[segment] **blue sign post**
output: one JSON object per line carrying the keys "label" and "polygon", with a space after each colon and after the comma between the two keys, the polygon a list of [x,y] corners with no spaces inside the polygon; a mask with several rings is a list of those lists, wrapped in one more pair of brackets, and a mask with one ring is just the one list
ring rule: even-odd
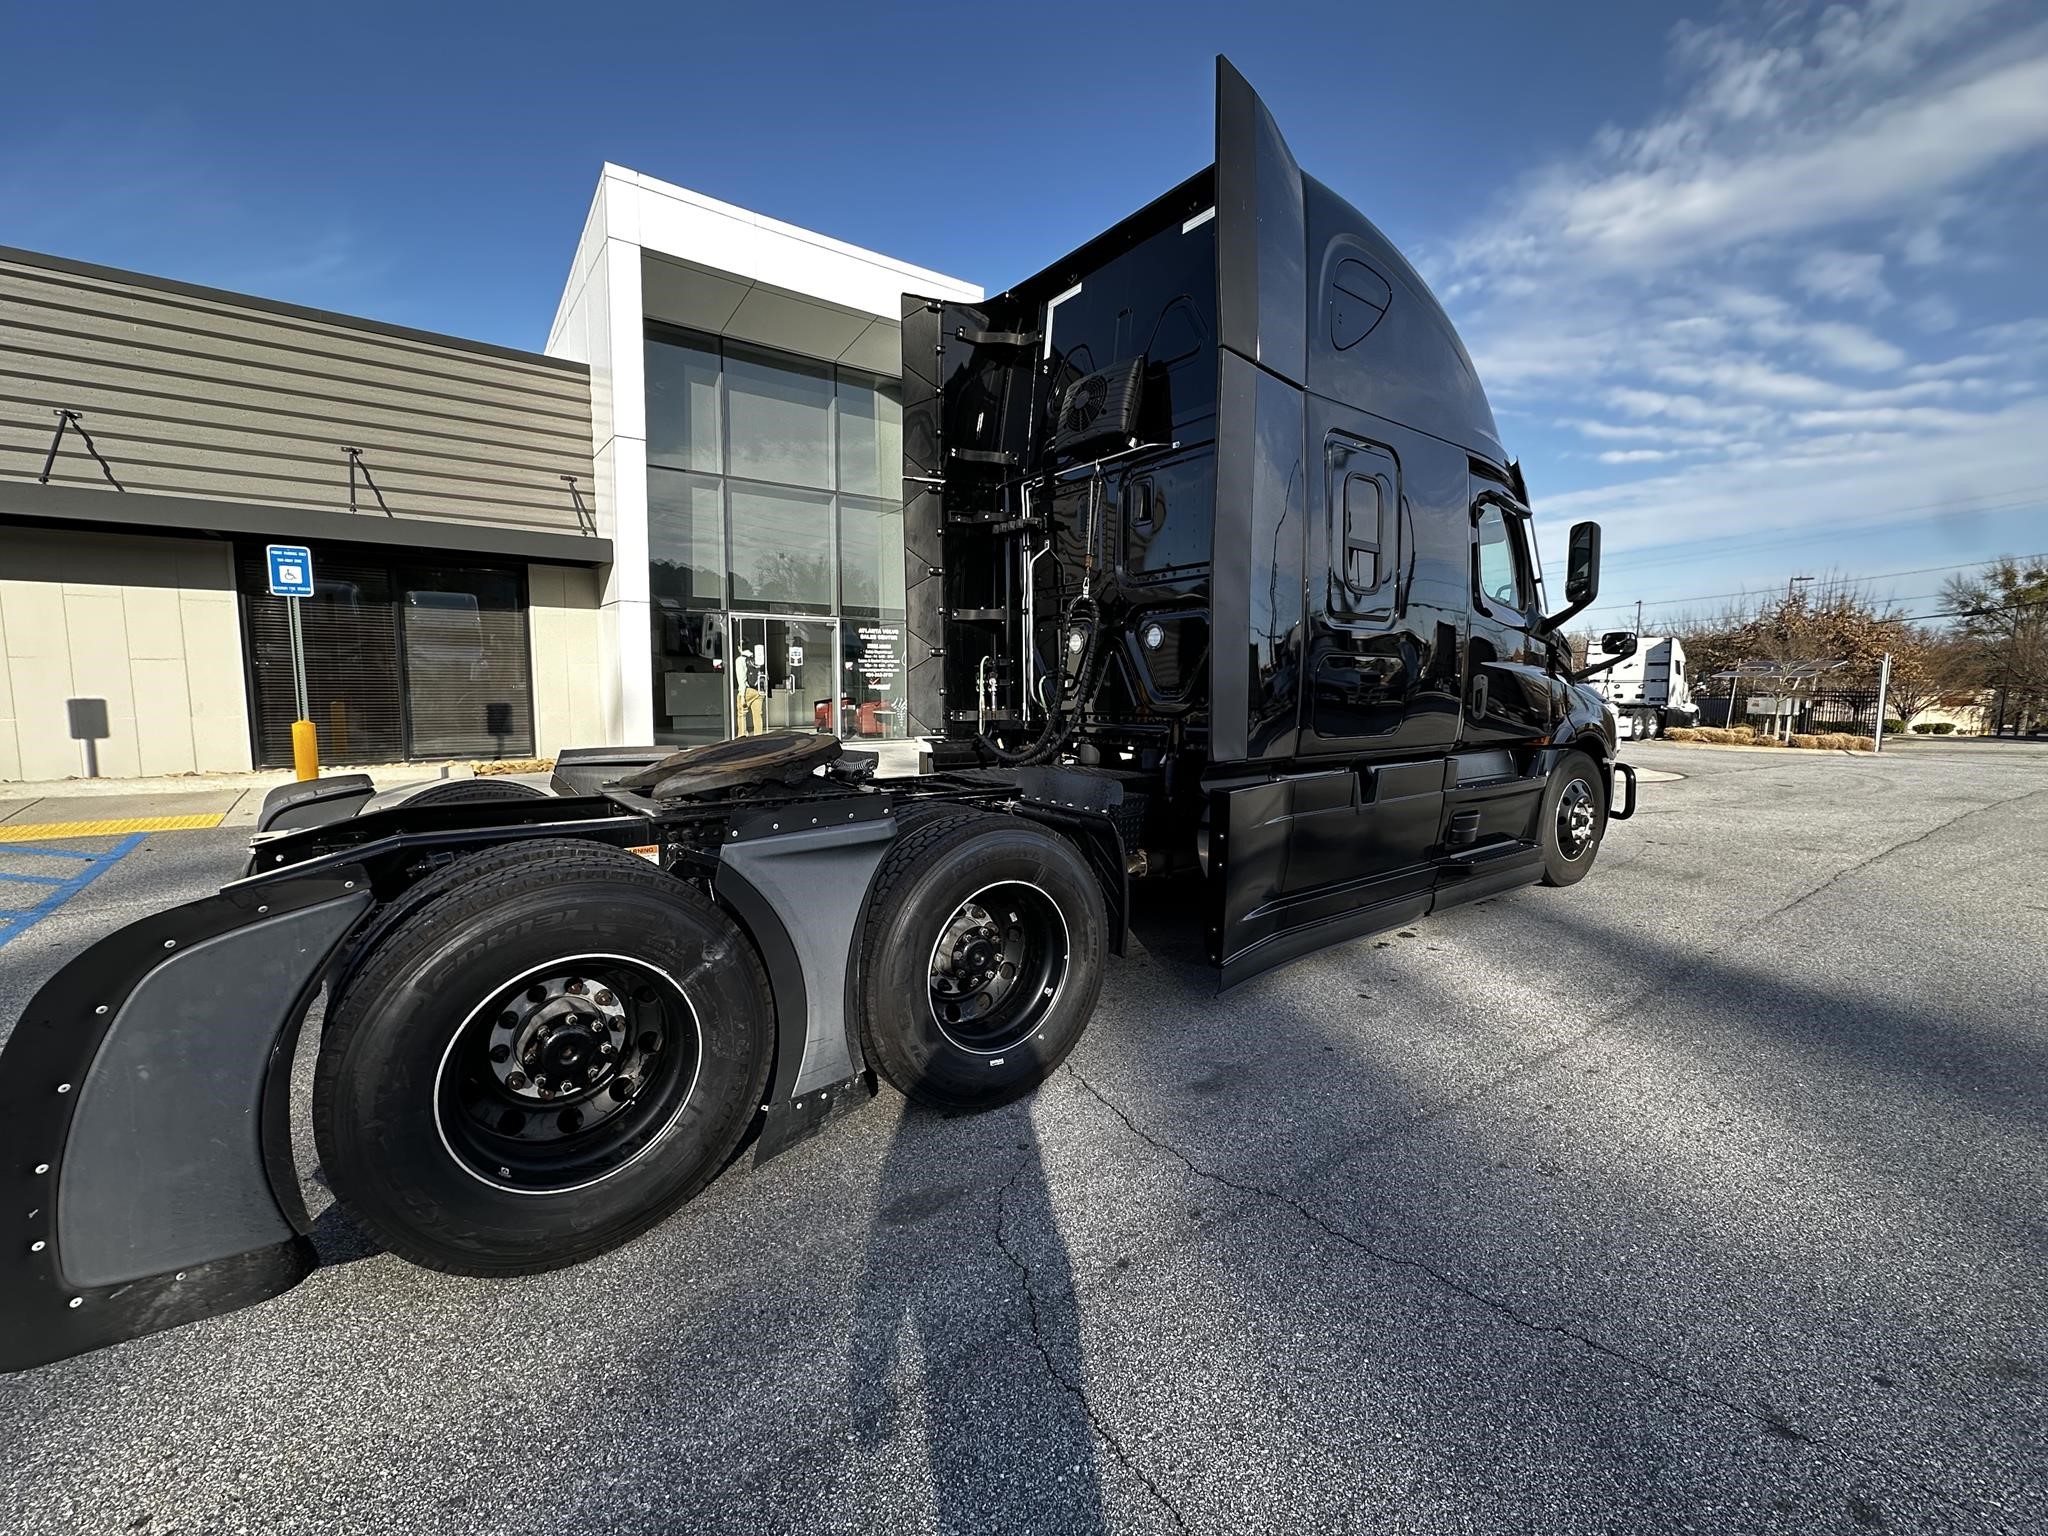
{"label": "blue sign post", "polygon": [[317,735],[311,720],[299,601],[315,594],[311,551],[303,546],[267,545],[269,592],[286,600],[297,713],[292,729],[295,774],[302,781],[318,777]]}

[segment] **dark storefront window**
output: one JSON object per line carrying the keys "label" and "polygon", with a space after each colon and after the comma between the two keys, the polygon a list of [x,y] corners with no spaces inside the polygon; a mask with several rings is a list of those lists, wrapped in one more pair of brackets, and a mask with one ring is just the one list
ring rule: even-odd
{"label": "dark storefront window", "polygon": [[[855,736],[900,735],[904,594],[901,508],[901,395],[893,380],[652,324],[646,338],[649,527],[656,739],[671,744],[720,739],[772,719]],[[786,664],[791,651],[807,659],[794,669]]]}
{"label": "dark storefront window", "polygon": [[901,618],[905,615],[902,510],[897,503],[848,496],[840,498],[840,559],[843,609],[848,615]]}
{"label": "dark storefront window", "polygon": [[723,547],[724,483],[718,478],[651,465],[648,472],[649,532],[652,595],[682,608],[714,608],[725,607],[725,565]]}
{"label": "dark storefront window", "polygon": [[832,498],[824,493],[736,482],[729,485],[732,543],[732,600],[734,607],[751,610],[828,612],[832,605]]}
{"label": "dark storefront window", "polygon": [[[316,596],[300,601],[311,717],[318,730],[322,762],[371,763],[417,758],[531,756],[534,745],[525,575],[519,567],[480,567],[370,554],[344,547],[314,549]],[[297,716],[286,602],[268,594],[263,547],[251,544],[236,551],[242,601],[255,757],[259,767],[289,766],[292,761],[290,726]]]}

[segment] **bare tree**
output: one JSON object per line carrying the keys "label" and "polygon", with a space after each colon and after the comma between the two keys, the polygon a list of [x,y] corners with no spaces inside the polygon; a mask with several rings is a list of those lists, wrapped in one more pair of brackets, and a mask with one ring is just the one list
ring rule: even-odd
{"label": "bare tree", "polygon": [[2006,557],[1980,575],[1951,577],[1944,587],[1945,605],[1956,612],[1954,628],[1968,663],[1983,686],[1998,690],[2000,724],[2008,723],[2021,735],[2038,728],[2048,704],[2048,565]]}

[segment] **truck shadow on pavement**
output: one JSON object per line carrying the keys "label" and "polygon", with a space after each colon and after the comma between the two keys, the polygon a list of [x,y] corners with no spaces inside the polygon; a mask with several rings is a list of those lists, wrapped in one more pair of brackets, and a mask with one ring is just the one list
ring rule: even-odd
{"label": "truck shadow on pavement", "polygon": [[[2041,1373],[2036,1293],[2048,1243],[2023,1149],[2038,1146],[2048,1058],[1993,1000],[1945,990],[1890,999],[1772,957],[1698,950],[1614,922],[1584,895],[1524,891],[1311,957],[1216,1000],[1195,904],[1170,891],[1140,910],[1133,958],[1113,968],[1095,1028],[1037,1096],[958,1120],[881,1099],[759,1171],[731,1170],[678,1218],[589,1266],[519,1282],[460,1282],[380,1263],[245,1313],[17,1378],[0,1424],[17,1435],[22,1530],[54,1529],[62,1493],[138,1448],[149,1465],[201,1464],[215,1424],[250,1419],[252,1381],[293,1382],[267,1400],[237,1480],[185,1479],[153,1497],[141,1473],[105,1508],[115,1529],[155,1506],[162,1526],[282,1528],[301,1494],[342,1501],[356,1525],[408,1530],[977,1531],[1428,1529],[2020,1529],[2048,1500],[2025,1442]],[[508,1503],[492,1458],[514,1436],[549,1470]],[[315,1225],[324,1264],[375,1251],[331,1206]],[[396,1414],[357,1424],[347,1410],[376,1369],[392,1375]],[[480,1372],[464,1339],[482,1335],[521,1369]],[[174,1418],[138,1417],[159,1387],[180,1403]],[[239,1352],[255,1375],[212,1368]]]}

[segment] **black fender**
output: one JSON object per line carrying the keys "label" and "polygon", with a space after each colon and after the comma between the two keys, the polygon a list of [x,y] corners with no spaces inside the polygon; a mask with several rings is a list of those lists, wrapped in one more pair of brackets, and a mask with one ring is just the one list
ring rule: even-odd
{"label": "black fender", "polygon": [[373,903],[368,878],[358,865],[240,880],[210,897],[141,919],[94,943],[39,988],[0,1054],[0,1371],[16,1371],[251,1304],[291,1289],[315,1266],[289,1143],[289,1073],[299,1027],[335,953]]}

